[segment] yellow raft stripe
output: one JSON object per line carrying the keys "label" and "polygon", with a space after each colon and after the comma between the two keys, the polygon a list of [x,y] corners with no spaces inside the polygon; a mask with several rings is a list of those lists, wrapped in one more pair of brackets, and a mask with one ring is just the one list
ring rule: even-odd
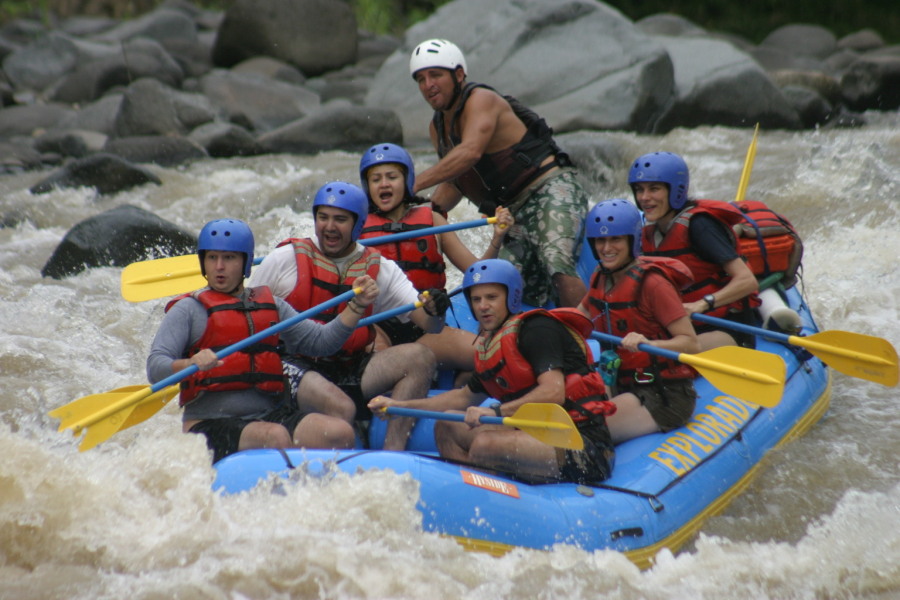
{"label": "yellow raft stripe", "polygon": [[[625,556],[642,569],[650,568],[656,555],[662,548],[669,548],[674,554],[697,533],[705,520],[722,512],[734,498],[745,490],[756,475],[763,463],[761,459],[739,480],[700,513],[668,537],[650,546],[625,552]],[[827,370],[828,379],[826,388],[807,413],[780,439],[775,448],[779,447],[805,434],[826,412],[830,403],[832,379],[831,371]],[[513,550],[516,546],[497,542],[456,536],[445,536],[453,539],[467,550],[484,553],[499,557]]]}

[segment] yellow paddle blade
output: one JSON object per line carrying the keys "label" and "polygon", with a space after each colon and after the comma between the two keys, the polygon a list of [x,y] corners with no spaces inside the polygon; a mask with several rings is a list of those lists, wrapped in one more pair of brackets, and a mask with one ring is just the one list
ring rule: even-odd
{"label": "yellow paddle blade", "polygon": [[750,176],[755,158],[758,138],[759,124],[757,123],[755,127],[752,140],[747,152],[741,177],[735,199],[736,203],[744,200],[748,186]]}
{"label": "yellow paddle blade", "polygon": [[515,427],[530,435],[540,441],[551,446],[575,450],[582,450],[584,446],[582,438],[569,415],[560,405],[551,403],[527,403],[518,409],[512,417],[503,418],[503,425]]}
{"label": "yellow paddle blade", "polygon": [[898,385],[898,357],[896,349],[884,338],[839,330],[829,330],[805,337],[789,336],[789,343],[805,348],[829,366],[844,374],[878,383],[890,387]]}
{"label": "yellow paddle blade", "polygon": [[738,346],[725,346],[694,354],[680,353],[677,359],[692,366],[715,387],[724,393],[742,400],[770,408],[776,406],[782,398],[786,377],[786,365],[783,359],[777,355]]}
{"label": "yellow paddle blade", "polygon": [[152,387],[148,386],[129,386],[104,393],[88,395],[49,412],[50,416],[60,419],[59,431],[70,428],[75,436],[79,435],[83,429],[88,428],[98,423],[108,420],[107,425],[116,427],[111,435],[122,426],[129,415],[127,410],[153,395]]}
{"label": "yellow paddle blade", "polygon": [[[120,431],[140,423],[146,420],[161,410],[179,391],[179,385],[172,385],[116,412],[88,426],[79,448],[82,452],[88,450],[105,441]],[[106,393],[107,398],[112,394],[117,394],[119,398],[126,397],[146,386],[130,386]]]}
{"label": "yellow paddle blade", "polygon": [[191,292],[207,285],[207,281],[201,274],[199,261],[196,254],[192,254],[131,263],[124,268],[121,275],[121,291],[124,298],[131,302],[139,302]]}

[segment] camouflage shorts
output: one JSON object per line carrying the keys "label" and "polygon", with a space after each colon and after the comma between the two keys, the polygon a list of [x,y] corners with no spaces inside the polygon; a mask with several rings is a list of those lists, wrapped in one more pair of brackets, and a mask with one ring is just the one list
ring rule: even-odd
{"label": "camouflage shorts", "polygon": [[582,223],[588,208],[588,197],[577,180],[575,172],[569,169],[547,180],[534,190],[522,206],[514,211],[516,223],[505,238],[500,257],[508,260],[517,266],[524,279],[524,301],[530,305],[539,306],[556,297],[551,278],[556,273],[578,276],[576,266],[581,245]]}

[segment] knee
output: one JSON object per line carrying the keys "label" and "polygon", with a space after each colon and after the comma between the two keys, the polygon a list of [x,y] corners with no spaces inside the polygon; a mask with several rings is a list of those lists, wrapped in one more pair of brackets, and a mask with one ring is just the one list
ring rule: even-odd
{"label": "knee", "polygon": [[265,423],[260,433],[263,447],[268,448],[288,448],[292,446],[291,436],[287,429],[282,425],[275,423]]}
{"label": "knee", "polygon": [[314,413],[306,416],[297,427],[294,433],[293,446],[298,447],[310,447],[330,449],[343,449],[355,447],[355,433],[351,424],[343,419],[326,415]]}

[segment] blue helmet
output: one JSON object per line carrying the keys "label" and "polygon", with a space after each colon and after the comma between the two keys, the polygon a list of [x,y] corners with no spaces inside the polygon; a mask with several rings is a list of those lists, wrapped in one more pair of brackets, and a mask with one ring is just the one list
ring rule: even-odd
{"label": "blue helmet", "polygon": [[368,215],[368,198],[361,188],[341,180],[324,184],[317,192],[313,201],[312,210],[314,218],[319,206],[332,206],[349,211],[354,214],[356,220],[351,235],[351,241],[354,242],[359,238]]}
{"label": "blue helmet", "polygon": [[399,164],[405,168],[406,180],[406,188],[405,193],[408,198],[412,197],[415,180],[414,164],[410,155],[402,146],[391,143],[382,143],[373,146],[365,152],[361,158],[359,169],[362,188],[369,198],[369,188],[367,178],[367,169],[380,164]]}
{"label": "blue helmet", "polygon": [[244,277],[249,277],[254,257],[255,241],[250,227],[242,221],[235,219],[219,219],[206,223],[199,234],[197,250],[200,260],[202,274],[205,275],[204,256],[206,251],[222,251],[243,253],[245,257],[244,268]]}
{"label": "blue helmet", "polygon": [[[641,255],[641,236],[643,225],[643,218],[641,213],[635,205],[626,199],[610,199],[596,204],[588,213],[585,220],[585,235],[589,240],[617,236],[632,236],[632,257],[636,258]],[[599,259],[593,241],[590,246],[595,258]]]}
{"label": "blue helmet", "polygon": [[680,210],[688,200],[689,170],[685,162],[679,155],[668,152],[656,152],[643,155],[635,160],[629,172],[628,182],[630,187],[639,182],[663,182],[669,186],[669,206],[675,210]]}
{"label": "blue helmet", "polygon": [[462,287],[471,311],[470,288],[476,284],[494,283],[504,285],[507,289],[507,307],[511,315],[519,313],[521,309],[524,284],[521,275],[516,267],[510,262],[500,259],[488,259],[475,262],[464,273]]}

